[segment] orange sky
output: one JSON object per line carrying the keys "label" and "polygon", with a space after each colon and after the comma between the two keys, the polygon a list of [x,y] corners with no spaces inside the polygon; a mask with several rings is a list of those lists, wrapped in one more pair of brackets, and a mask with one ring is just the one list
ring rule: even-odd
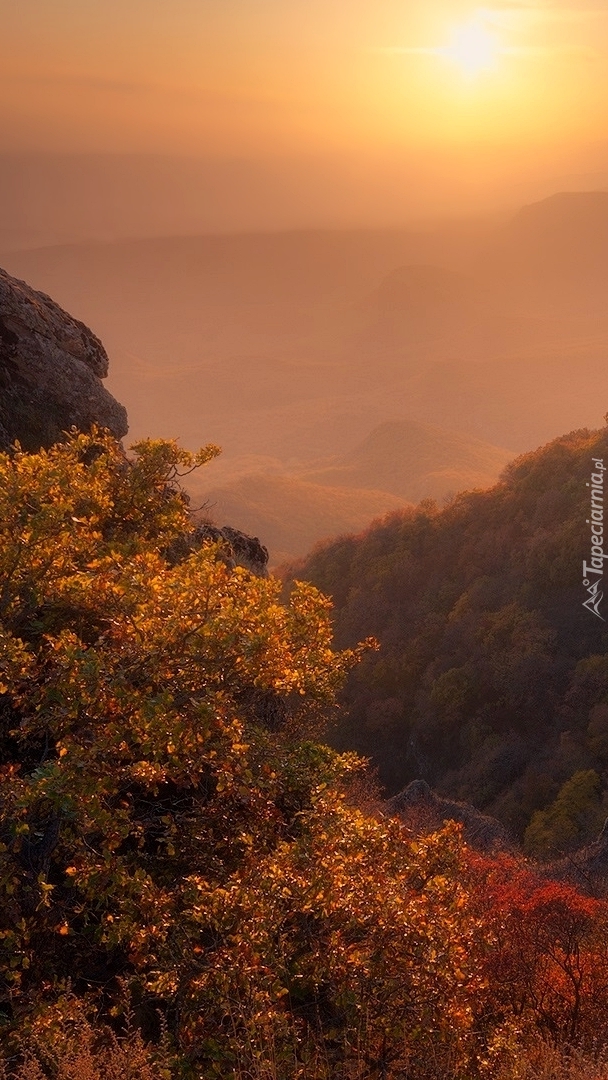
{"label": "orange sky", "polygon": [[[548,186],[608,186],[608,3],[505,0],[486,7],[455,0],[159,0],[0,0],[0,150],[149,152],[211,157],[339,159],[360,172],[362,185],[405,160],[426,196],[431,189],[441,210],[443,189],[493,192],[496,201],[521,202],[516,191]],[[462,27],[474,24],[493,37],[497,51],[490,65],[473,77],[443,51]]]}

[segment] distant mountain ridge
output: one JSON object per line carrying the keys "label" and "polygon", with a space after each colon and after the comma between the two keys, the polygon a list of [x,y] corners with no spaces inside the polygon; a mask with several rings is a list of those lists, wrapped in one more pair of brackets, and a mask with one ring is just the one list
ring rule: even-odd
{"label": "distant mountain ridge", "polygon": [[425,498],[444,498],[464,489],[489,487],[512,457],[512,453],[463,434],[412,421],[392,421],[375,428],[360,444],[333,464],[311,471],[282,471],[246,474],[230,482],[207,488],[198,483],[195,501],[208,503],[210,515],[220,514],[244,529],[264,537],[274,564],[305,554],[317,542],[332,536],[364,530],[372,519]]}
{"label": "distant mountain ridge", "polygon": [[562,192],[522,208],[499,233],[477,265],[478,271],[488,274],[504,284],[507,294],[525,306],[531,307],[543,301],[566,310],[585,312],[603,312],[608,273],[608,191],[589,192]]}
{"label": "distant mountain ridge", "polygon": [[[237,512],[274,552],[293,557],[329,534],[362,529],[374,516],[426,497],[437,498],[493,483],[509,456],[553,437],[568,426],[597,425],[608,397],[606,282],[601,266],[606,193],[572,193],[526,207],[507,224],[439,225],[425,229],[293,230],[281,233],[181,236],[76,244],[12,253],[9,269],[49,292],[99,334],[113,359],[108,387],[128,405],[132,437],[175,437],[192,450],[209,440],[223,447],[222,459],[208,471],[209,492],[233,524]],[[386,424],[435,426],[425,457],[413,439]],[[585,278],[567,265],[570,250],[584,253],[587,240],[599,254]],[[287,520],[277,508],[285,497],[291,508]],[[489,444],[474,451],[471,438]],[[206,499],[196,486],[196,502]]]}
{"label": "distant mountain ridge", "polygon": [[323,539],[366,528],[372,520],[391,511],[404,508],[408,504],[402,498],[381,490],[331,486],[311,483],[296,476],[251,473],[223,486],[208,487],[199,482],[193,496],[194,504],[204,503],[203,513],[215,520],[228,520],[244,531],[261,537],[270,552],[271,565],[275,565],[304,554],[316,543]]}
{"label": "distant mountain ridge", "polygon": [[545,256],[556,257],[564,264],[564,269],[579,270],[584,266],[589,271],[600,267],[608,272],[608,191],[592,191],[588,192],[559,192],[541,201],[522,207],[502,232],[513,246],[519,246],[522,256],[529,256],[534,251],[538,254],[544,252]]}
{"label": "distant mountain ridge", "polygon": [[340,464],[308,474],[307,478],[319,483],[361,488],[372,486],[399,496],[410,502],[417,502],[424,498],[441,498],[465,489],[488,487],[496,481],[500,472],[513,457],[512,452],[467,435],[433,425],[408,421],[388,421],[377,427],[352,451],[343,458]]}
{"label": "distant mountain ridge", "polygon": [[[551,438],[567,426],[594,425],[599,419],[595,398],[608,397],[606,280],[602,265],[606,193],[572,193],[529,206],[505,224],[478,223],[411,229],[292,230],[288,232],[185,236],[75,244],[12,253],[5,260],[8,270],[49,293],[99,334],[113,358],[109,388],[128,405],[133,437],[175,436],[192,449],[209,439],[223,446],[222,478],[229,462],[254,452],[304,470],[365,438],[373,428],[392,418],[408,418],[464,432],[518,452]],[[575,259],[585,262],[586,236],[598,254],[578,272]]]}

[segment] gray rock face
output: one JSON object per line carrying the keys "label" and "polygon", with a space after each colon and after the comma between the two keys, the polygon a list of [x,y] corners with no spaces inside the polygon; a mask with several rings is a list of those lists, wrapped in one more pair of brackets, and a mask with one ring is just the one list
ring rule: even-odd
{"label": "gray rock face", "polygon": [[259,577],[267,577],[269,552],[257,537],[251,537],[229,526],[220,527],[208,522],[198,522],[194,527],[190,535],[181,537],[173,543],[167,554],[170,561],[175,564],[180,562],[203,545],[212,543],[218,545],[219,558],[232,570],[239,565]]}
{"label": "gray rock face", "polygon": [[430,788],[425,780],[413,780],[402,792],[387,801],[386,808],[391,815],[400,817],[415,833],[424,834],[434,831],[442,826],[445,821],[453,820],[462,824],[464,840],[471,846],[481,851],[505,850],[511,847],[510,839],[506,830],[498,820],[488,815],[482,814],[470,805],[441,797]]}
{"label": "gray rock face", "polygon": [[205,542],[221,543],[225,546],[227,561],[230,566],[241,566],[249,570],[257,576],[262,577],[268,577],[268,564],[269,554],[267,549],[257,537],[251,537],[230,526],[225,526],[221,528],[207,523],[198,526],[195,535],[198,543]]}
{"label": "gray rock face", "polygon": [[49,297],[12,277],[0,268],[0,448],[5,449],[17,440],[25,450],[34,451],[51,445],[73,426],[85,432],[94,423],[109,430],[119,439],[128,431],[126,410],[106,391],[101,381],[108,373],[108,357],[99,339],[83,324],[68,314]]}
{"label": "gray rock face", "polygon": [[268,549],[262,544],[258,537],[251,537],[232,527],[224,525],[221,530],[223,535],[231,546],[236,565],[242,566],[259,576],[266,577],[269,557]]}

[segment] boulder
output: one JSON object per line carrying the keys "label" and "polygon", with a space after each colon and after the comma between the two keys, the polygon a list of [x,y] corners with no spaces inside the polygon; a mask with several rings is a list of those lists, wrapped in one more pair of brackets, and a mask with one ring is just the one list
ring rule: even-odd
{"label": "boulder", "polygon": [[50,298],[0,269],[0,449],[6,449],[17,440],[26,451],[36,451],[50,446],[72,427],[86,432],[93,424],[108,429],[119,439],[126,435],[128,428],[126,410],[103,388],[102,381],[108,373],[108,357],[99,339],[83,324],[67,313]]}
{"label": "boulder", "polygon": [[[0,451],[18,441],[24,450],[32,452],[49,447],[73,427],[81,431],[88,431],[93,424],[107,429],[119,440],[128,430],[126,409],[103,388],[102,380],[107,376],[109,361],[102,343],[89,328],[66,312],[47,295],[12,277],[0,268]],[[202,543],[215,542],[221,545],[221,555],[230,566],[243,566],[259,576],[267,576],[268,552],[259,540],[229,526],[221,528],[208,524],[197,524],[190,537],[177,542],[169,556],[178,561]]]}
{"label": "boulder", "polygon": [[202,543],[216,543],[220,545],[225,560],[230,567],[242,566],[259,577],[267,577],[269,555],[268,550],[257,537],[252,537],[230,526],[219,527],[210,523],[200,523],[196,528],[192,536],[192,541],[194,548]]}

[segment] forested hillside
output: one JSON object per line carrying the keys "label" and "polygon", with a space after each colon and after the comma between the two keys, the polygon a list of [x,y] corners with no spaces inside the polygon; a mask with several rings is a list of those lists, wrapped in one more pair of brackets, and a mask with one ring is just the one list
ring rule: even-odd
{"label": "forested hillside", "polygon": [[411,511],[398,512],[373,525],[364,535],[341,538],[318,549],[291,573],[313,582],[334,599],[337,641],[342,647],[372,633],[382,646],[351,675],[344,697],[348,711],[335,732],[336,745],[352,747],[371,757],[390,793],[417,777],[500,818],[534,854],[550,855],[569,850],[596,834],[608,811],[604,780],[608,764],[607,609],[596,614],[582,605],[589,596],[582,582],[582,566],[590,551],[590,481],[594,458],[608,459],[608,433],[578,430],[512,462],[494,489],[460,494],[442,509],[428,502]]}
{"label": "forested hillside", "polygon": [[[141,442],[129,461],[113,438],[94,432],[32,455],[16,449],[0,455],[0,1075],[18,1080],[468,1080],[523,1080],[540,1075],[596,1080],[608,1037],[607,901],[543,877],[533,864],[513,855],[468,850],[456,824],[425,836],[383,811],[356,755],[337,753],[319,741],[345,676],[374,643],[341,652],[333,648],[329,601],[308,584],[294,586],[287,604],[279,603],[280,582],[236,567],[226,546],[201,542],[178,484],[183,475],[215,455],[212,446],[193,456],[166,442]],[[420,558],[438,607],[424,625],[439,632],[449,593],[438,588],[441,521],[453,522],[443,538],[459,575],[468,573],[452,542],[468,520],[477,566],[489,557],[493,536],[475,539],[495,495],[464,497],[442,516],[425,509],[391,522],[384,545],[386,574],[395,574],[388,538],[402,536],[400,560]],[[560,512],[577,489],[566,463],[602,440],[579,435],[520,465],[502,489],[504,531],[495,523],[497,573],[512,537],[526,534],[526,505],[541,504],[539,481],[551,464]],[[510,640],[520,642],[518,684],[538,681],[537,698],[543,700],[550,612],[533,614],[523,585],[512,600],[481,621],[487,656],[501,644],[509,673]],[[579,693],[594,703],[603,668],[597,659],[579,677]],[[540,562],[567,574],[555,554],[573,530],[562,512],[563,529]],[[534,532],[539,550],[554,518],[545,505]],[[457,696],[445,690],[444,723],[455,725]],[[396,575],[393,600],[402,606],[405,577]],[[503,575],[515,584],[522,554]],[[345,591],[355,581],[344,557]],[[365,670],[380,673],[381,652]],[[575,634],[569,625],[564,637],[574,651]],[[538,598],[549,595],[548,580],[539,584]],[[357,541],[335,549],[353,555]],[[339,565],[326,554],[326,573]]]}

